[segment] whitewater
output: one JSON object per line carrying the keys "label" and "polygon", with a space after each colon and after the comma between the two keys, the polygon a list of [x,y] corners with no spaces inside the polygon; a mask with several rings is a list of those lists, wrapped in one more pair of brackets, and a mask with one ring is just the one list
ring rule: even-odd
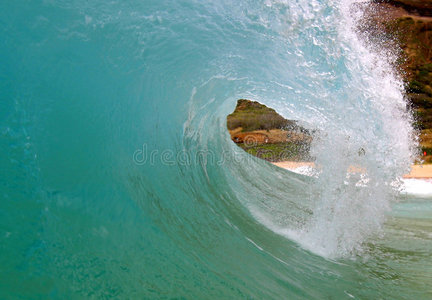
{"label": "whitewater", "polygon": [[[87,298],[158,299],[432,299],[432,196],[427,182],[401,180],[416,157],[416,135],[403,93],[403,83],[391,66],[397,58],[392,52],[370,44],[356,29],[363,16],[360,7],[368,2],[351,0],[179,1],[132,0],[128,1],[40,0],[0,2],[0,78],[0,299],[80,299]],[[251,156],[231,142],[225,119],[240,98],[257,100],[316,133],[310,150],[320,168],[319,176],[307,176],[282,169]],[[347,168],[356,164],[367,170],[367,179],[358,174],[347,177]]]}

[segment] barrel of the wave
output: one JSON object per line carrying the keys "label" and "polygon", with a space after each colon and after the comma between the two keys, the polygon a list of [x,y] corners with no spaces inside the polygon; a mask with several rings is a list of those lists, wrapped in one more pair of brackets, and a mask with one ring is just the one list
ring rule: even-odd
{"label": "barrel of the wave", "polygon": [[[2,186],[3,237],[2,260],[4,268],[2,296],[30,298],[37,296],[58,298],[81,297],[158,297],[162,295],[204,298],[268,296],[269,292],[253,274],[271,274],[271,266],[278,266],[271,257],[260,259],[261,253],[237,228],[253,233],[257,225],[237,199],[237,192],[249,194],[242,189],[234,191],[231,185],[240,186],[238,179],[229,177],[231,164],[218,165],[225,151],[232,151],[225,132],[220,129],[228,109],[237,93],[235,87],[245,84],[232,79],[229,63],[218,65],[220,48],[228,48],[231,41],[219,37],[212,42],[205,35],[210,25],[199,19],[201,11],[188,11],[187,6],[178,8],[191,16],[179,27],[177,15],[164,15],[163,5],[135,3],[132,7],[114,1],[101,10],[97,3],[85,4],[35,3],[28,8],[19,3],[6,4],[0,19],[14,25],[0,31],[6,46],[1,52],[8,60],[3,75],[11,86],[1,91],[8,100],[2,123],[2,163],[5,167],[5,182]],[[179,163],[179,152],[190,156],[190,162]],[[203,11],[216,8],[207,3]],[[253,259],[257,264],[247,265]]]}

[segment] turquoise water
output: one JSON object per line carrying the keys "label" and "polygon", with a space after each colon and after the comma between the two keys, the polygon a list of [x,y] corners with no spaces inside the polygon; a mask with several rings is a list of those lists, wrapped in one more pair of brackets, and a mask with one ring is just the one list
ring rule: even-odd
{"label": "turquoise water", "polygon": [[[387,65],[393,56],[362,42],[353,29],[358,12],[353,1],[185,1],[4,1],[0,3],[0,58],[0,170],[0,298],[5,299],[159,298],[210,299],[427,299],[432,297],[432,202],[429,196],[398,195],[398,178],[407,171],[412,158],[413,132],[402,94],[402,84]],[[300,120],[304,126],[318,130],[312,150],[323,170],[318,178],[297,175],[246,155],[231,142],[224,123],[239,98],[249,98],[273,107],[287,118]],[[346,177],[346,168],[355,163],[367,168],[368,178]],[[359,147],[365,148],[365,155],[358,156]]]}

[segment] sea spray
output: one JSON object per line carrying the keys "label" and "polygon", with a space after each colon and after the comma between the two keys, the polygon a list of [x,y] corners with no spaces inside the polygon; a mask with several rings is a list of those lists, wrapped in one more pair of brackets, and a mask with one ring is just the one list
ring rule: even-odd
{"label": "sea spray", "polygon": [[[362,253],[362,242],[375,235],[380,233],[386,214],[390,209],[390,202],[396,198],[397,187],[393,184],[407,172],[413,160],[414,136],[411,124],[412,120],[402,93],[402,85],[387,57],[383,58],[360,40],[355,30],[356,24],[361,17],[357,10],[355,15],[352,10],[359,1],[342,1],[339,6],[341,23],[337,26],[339,43],[343,48],[348,79],[343,88],[343,92],[328,97],[327,101],[332,102],[336,112],[327,118],[328,121],[320,124],[319,131],[312,148],[320,174],[314,184],[318,196],[311,220],[302,230],[300,242],[313,251],[325,256],[337,257]],[[362,178],[364,184],[358,185]]]}
{"label": "sea spray", "polygon": [[[356,27],[363,13],[358,8],[362,1],[348,1],[332,2],[320,5],[315,2],[284,3],[279,1],[271,2],[267,1],[267,5],[280,11],[305,12],[289,20],[294,23],[282,28],[283,37],[294,49],[286,58],[292,65],[291,70],[301,68],[301,72],[309,81],[303,83],[302,91],[296,88],[299,82],[292,81],[291,73],[287,68],[286,78],[281,77],[276,83],[285,94],[281,94],[279,99],[271,99],[256,90],[248,97],[266,102],[289,119],[297,119],[316,131],[310,154],[315,157],[319,175],[306,190],[307,195],[302,200],[292,195],[286,197],[285,202],[302,201],[306,204],[303,211],[312,212],[305,215],[299,211],[301,221],[292,217],[293,212],[283,212],[284,205],[270,199],[263,202],[271,202],[262,206],[262,201],[247,200],[247,205],[258,219],[275,231],[295,240],[311,251],[327,257],[340,257],[361,254],[364,242],[380,233],[391,203],[398,194],[398,179],[408,171],[414,157],[415,135],[412,126],[412,118],[403,96],[403,85],[392,66],[396,55],[381,57],[376,45],[371,45],[359,37]],[[296,30],[300,25],[308,28],[300,36]],[[324,56],[321,61],[314,60],[319,52]],[[284,210],[292,209],[288,203]],[[324,11],[327,18],[320,18]]]}

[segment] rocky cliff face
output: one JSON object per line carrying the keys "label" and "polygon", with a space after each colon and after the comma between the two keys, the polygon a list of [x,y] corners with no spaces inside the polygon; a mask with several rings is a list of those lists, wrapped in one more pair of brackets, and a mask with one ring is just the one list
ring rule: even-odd
{"label": "rocky cliff face", "polygon": [[432,1],[428,0],[380,0],[374,2],[383,3],[388,3],[396,7],[401,7],[411,14],[415,15],[428,16],[432,16]]}
{"label": "rocky cliff face", "polygon": [[432,0],[393,0],[383,1],[375,0],[365,11],[365,22],[361,26],[362,32],[369,36],[368,39],[373,41],[379,40],[382,46],[392,47],[400,51],[400,57],[396,67],[399,69],[400,73],[406,84],[406,95],[413,110],[416,117],[416,126],[421,132],[420,139],[421,145],[428,155],[432,153]]}

